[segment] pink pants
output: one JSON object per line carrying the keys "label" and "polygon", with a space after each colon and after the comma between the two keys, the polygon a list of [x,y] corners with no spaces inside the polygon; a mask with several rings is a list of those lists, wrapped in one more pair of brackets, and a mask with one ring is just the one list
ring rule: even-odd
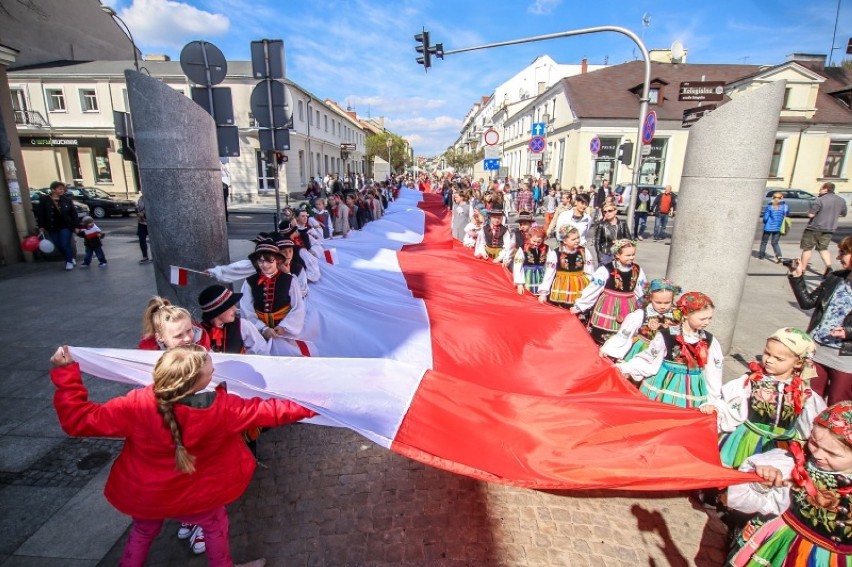
{"label": "pink pants", "polygon": [[847,373],[816,363],[815,362],[814,366],[818,376],[811,380],[811,388],[823,397],[829,406],[842,401],[852,400],[852,373]]}
{"label": "pink pants", "polygon": [[[184,523],[196,524],[202,527],[204,533],[208,562],[211,567],[232,567],[233,563],[230,553],[228,516],[225,507],[222,506],[207,512],[173,518]],[[163,520],[153,520],[133,518],[133,525],[120,562],[120,567],[143,567],[153,541],[161,531]]]}

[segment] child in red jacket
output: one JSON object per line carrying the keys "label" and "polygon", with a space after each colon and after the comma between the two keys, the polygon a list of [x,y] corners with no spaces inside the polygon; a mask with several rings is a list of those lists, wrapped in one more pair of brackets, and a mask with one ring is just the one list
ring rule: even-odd
{"label": "child in red jacket", "polygon": [[[119,511],[133,517],[133,526],[121,560],[122,567],[142,566],[165,517],[200,526],[204,531],[209,564],[218,567],[231,567],[228,518],[225,506],[239,498],[248,486],[255,468],[255,462],[240,433],[252,427],[270,427],[292,423],[317,414],[292,401],[273,399],[245,399],[227,393],[224,383],[219,384],[214,391],[202,392],[212,382],[213,364],[205,349],[196,345],[171,348],[158,360],[153,372],[153,384],[102,404],[90,402],[79,368],[66,346],[60,347],[51,359],[51,379],[57,387],[53,402],[62,428],[68,435],[126,438],[127,442],[113,465],[104,490],[106,499]],[[262,559],[244,565],[254,567],[266,564]]]}

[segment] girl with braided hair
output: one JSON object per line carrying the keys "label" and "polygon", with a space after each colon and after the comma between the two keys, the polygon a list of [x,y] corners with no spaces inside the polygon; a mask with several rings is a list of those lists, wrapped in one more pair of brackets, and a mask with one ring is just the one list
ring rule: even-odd
{"label": "girl with braided hair", "polygon": [[816,349],[814,341],[800,329],[781,328],[768,338],[761,362],[752,361],[749,365],[749,372],[725,384],[717,408],[717,421],[720,434],[719,442],[722,464],[737,469],[750,457],[777,448],[786,448],[793,439],[806,439],[810,434],[813,420],[827,406],[822,398],[810,389],[810,381],[816,375],[811,358]]}
{"label": "girl with braided hair", "polygon": [[[200,526],[204,530],[209,566],[231,567],[228,518],[225,506],[237,500],[249,485],[256,463],[240,434],[248,428],[282,426],[317,414],[293,401],[274,399],[244,399],[228,393],[223,382],[208,392],[214,370],[212,361],[204,349],[196,345],[171,348],[160,357],[153,370],[153,384],[102,404],[91,402],[81,377],[79,364],[75,362],[66,346],[60,347],[52,357],[51,379],[57,388],[54,403],[61,426],[68,435],[125,438],[127,442],[113,465],[104,490],[105,497],[117,510],[132,517],[133,524],[121,561],[124,567],[142,566],[153,541],[161,529],[164,518],[174,518],[182,522]],[[243,565],[257,567],[266,563],[261,559]]]}
{"label": "girl with braided hair", "polygon": [[728,507],[749,514],[756,514],[743,528],[734,534],[733,546],[726,563],[735,567],[772,565],[782,567],[852,566],[852,518],[849,513],[852,508],[852,402],[844,401],[825,409],[814,420],[808,440],[791,440],[788,450],[776,449],[748,458],[739,470],[754,473],[764,481],[730,486],[726,498]]}

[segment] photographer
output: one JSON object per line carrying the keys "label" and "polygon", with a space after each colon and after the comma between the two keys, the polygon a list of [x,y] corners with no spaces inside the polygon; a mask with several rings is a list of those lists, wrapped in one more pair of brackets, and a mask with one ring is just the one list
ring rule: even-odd
{"label": "photographer", "polygon": [[852,237],[846,237],[839,244],[838,259],[843,269],[831,273],[812,291],[808,291],[804,278],[805,265],[793,260],[788,267],[791,271],[789,281],[801,309],[815,309],[807,330],[817,345],[814,361],[818,376],[811,381],[811,388],[824,397],[830,405],[838,402],[852,399],[852,282],[849,277],[852,272]]}

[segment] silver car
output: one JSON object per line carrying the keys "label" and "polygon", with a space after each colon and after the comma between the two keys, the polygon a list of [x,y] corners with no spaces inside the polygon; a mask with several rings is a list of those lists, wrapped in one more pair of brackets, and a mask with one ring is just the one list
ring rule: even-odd
{"label": "silver car", "polygon": [[789,215],[803,217],[807,216],[811,205],[816,198],[816,196],[803,190],[791,188],[767,188],[763,204],[764,207],[772,202],[773,195],[780,192],[783,196],[783,200],[789,207]]}

